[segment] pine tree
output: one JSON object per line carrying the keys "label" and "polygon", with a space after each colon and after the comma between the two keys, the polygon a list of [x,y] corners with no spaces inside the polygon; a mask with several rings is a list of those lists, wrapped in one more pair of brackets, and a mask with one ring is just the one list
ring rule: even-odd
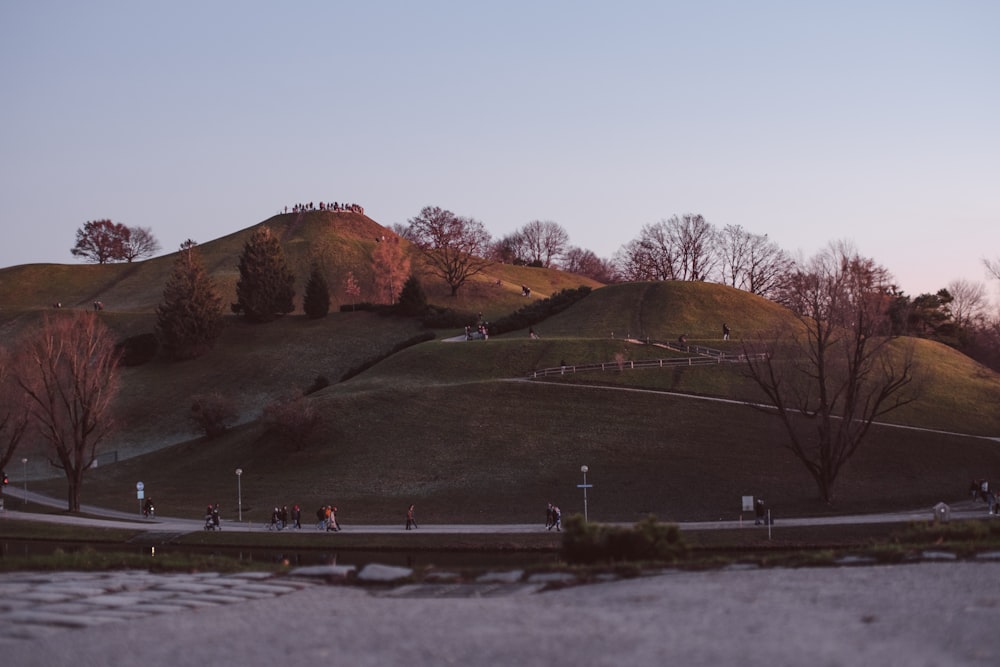
{"label": "pine tree", "polygon": [[398,306],[401,313],[405,315],[421,315],[426,312],[428,303],[426,294],[419,279],[412,273],[403,286],[400,294]]}
{"label": "pine tree", "polygon": [[327,316],[330,308],[330,298],[328,284],[319,265],[314,263],[305,288],[303,303],[303,308],[307,316],[311,319],[319,319]]}
{"label": "pine tree", "polygon": [[267,322],[294,310],[294,276],[288,267],[280,244],[267,227],[259,227],[248,240],[240,257],[239,268],[240,277],[237,283],[237,299],[248,320],[255,322]]}
{"label": "pine tree", "polygon": [[162,344],[168,355],[175,360],[194,358],[203,354],[213,347],[215,342],[221,334],[223,325],[223,304],[215,290],[214,284],[194,247],[195,243],[190,240],[181,245],[181,251],[176,260],[163,292],[163,302],[157,307],[157,331]]}

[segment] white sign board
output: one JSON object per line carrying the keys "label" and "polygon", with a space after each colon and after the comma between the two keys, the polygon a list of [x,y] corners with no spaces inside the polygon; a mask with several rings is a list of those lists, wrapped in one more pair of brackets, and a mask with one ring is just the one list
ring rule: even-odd
{"label": "white sign board", "polygon": [[754,496],[742,496],[742,511],[754,511]]}

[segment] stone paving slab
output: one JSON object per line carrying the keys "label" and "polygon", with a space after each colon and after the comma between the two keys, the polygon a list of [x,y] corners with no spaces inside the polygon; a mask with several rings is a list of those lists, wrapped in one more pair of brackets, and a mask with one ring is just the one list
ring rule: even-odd
{"label": "stone paving slab", "polygon": [[17,572],[0,574],[0,644],[29,639],[48,638],[60,632],[208,607],[227,606],[254,600],[283,596],[317,584],[312,580],[279,577],[267,572],[240,573],[236,576],[213,573],[184,574],[125,571],[121,572]]}

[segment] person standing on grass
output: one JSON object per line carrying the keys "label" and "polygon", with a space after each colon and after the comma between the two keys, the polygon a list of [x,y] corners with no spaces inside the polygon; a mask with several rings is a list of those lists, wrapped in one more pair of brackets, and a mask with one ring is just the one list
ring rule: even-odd
{"label": "person standing on grass", "polygon": [[755,525],[760,525],[765,522],[766,522],[765,507],[764,501],[760,498],[757,498],[755,502]]}
{"label": "person standing on grass", "polygon": [[406,515],[406,530],[411,530],[411,525],[414,529],[419,528],[415,519],[415,508],[414,504],[411,504],[408,509]]}

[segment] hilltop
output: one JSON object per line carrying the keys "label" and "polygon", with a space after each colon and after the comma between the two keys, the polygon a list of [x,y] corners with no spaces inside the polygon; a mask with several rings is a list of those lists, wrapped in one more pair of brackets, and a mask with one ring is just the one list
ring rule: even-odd
{"label": "hilltop", "polygon": [[[174,364],[159,359],[124,371],[117,412],[121,429],[84,485],[84,502],[134,509],[134,481],[142,479],[164,514],[197,515],[208,501],[221,502],[231,519],[235,502],[234,469],[241,468],[246,515],[261,522],[274,504],[339,504],[344,522],[392,522],[409,502],[416,502],[425,521],[541,521],[539,508],[552,499],[570,513],[582,509],[577,485],[580,465],[590,465],[592,517],[625,521],[652,512],[665,519],[734,518],[742,495],[764,495],[782,515],[917,507],[962,497],[969,479],[1000,474],[1000,454],[993,438],[1000,436],[1000,377],[949,348],[927,341],[900,339],[898,345],[914,345],[924,375],[920,400],[890,418],[905,429],[880,425],[842,475],[834,508],[819,506],[806,471],[777,445],[784,436],[773,419],[741,402],[759,398],[735,365],[622,370],[563,376],[544,382],[525,380],[533,370],[561,365],[678,356],[637,340],[675,340],[683,333],[691,343],[737,352],[740,339],[768,330],[791,314],[768,300],[720,285],[680,282],[601,286],[559,271],[497,265],[450,300],[446,285],[425,280],[432,302],[498,318],[526,304],[519,285],[529,284],[536,298],[583,284],[597,289],[567,310],[536,325],[537,341],[522,330],[480,341],[446,342],[462,329],[433,331],[437,339],[406,346],[425,332],[416,320],[349,311],[312,321],[297,313],[267,324],[251,325],[231,314],[217,348],[200,359]],[[155,308],[172,258],[167,256],[130,265],[33,265],[0,270],[0,304],[8,332],[43,313],[54,299],[84,309],[96,298],[107,304],[102,316],[121,335],[152,330]],[[332,271],[362,271],[383,228],[360,214],[315,213],[304,216],[280,215],[263,222],[279,233],[296,276],[302,276],[320,247]],[[323,417],[317,430],[292,448],[257,420],[264,406],[286,393],[311,386],[320,375],[331,384],[306,398]],[[188,424],[191,395],[217,390],[236,399],[242,410],[241,424],[217,440],[201,439]],[[199,246],[216,279],[234,286],[238,253],[253,227]],[[64,482],[54,478],[31,485],[60,495]],[[722,322],[732,326],[732,341],[721,340]]]}
{"label": "hilltop", "polygon": [[[281,242],[289,266],[296,278],[296,312],[300,313],[303,290],[313,262],[319,262],[329,283],[333,309],[355,300],[345,293],[344,280],[352,272],[362,290],[359,300],[370,301],[374,279],[373,252],[382,240],[395,234],[363,214],[350,211],[309,211],[277,215],[224,237],[199,243],[198,250],[224,301],[235,301],[239,256],[254,230],[266,225]],[[177,252],[142,261],[110,264],[29,264],[0,269],[0,325],[59,303],[65,308],[90,308],[94,301],[101,301],[108,313],[153,314],[160,300]],[[420,278],[432,304],[474,312],[494,318],[517,309],[524,303],[520,285],[531,287],[533,299],[544,298],[557,291],[582,285],[598,287],[600,282],[555,270],[498,264],[471,280],[452,298],[446,285],[421,267],[418,252],[405,240],[400,240],[405,253],[410,257],[414,273]]]}

